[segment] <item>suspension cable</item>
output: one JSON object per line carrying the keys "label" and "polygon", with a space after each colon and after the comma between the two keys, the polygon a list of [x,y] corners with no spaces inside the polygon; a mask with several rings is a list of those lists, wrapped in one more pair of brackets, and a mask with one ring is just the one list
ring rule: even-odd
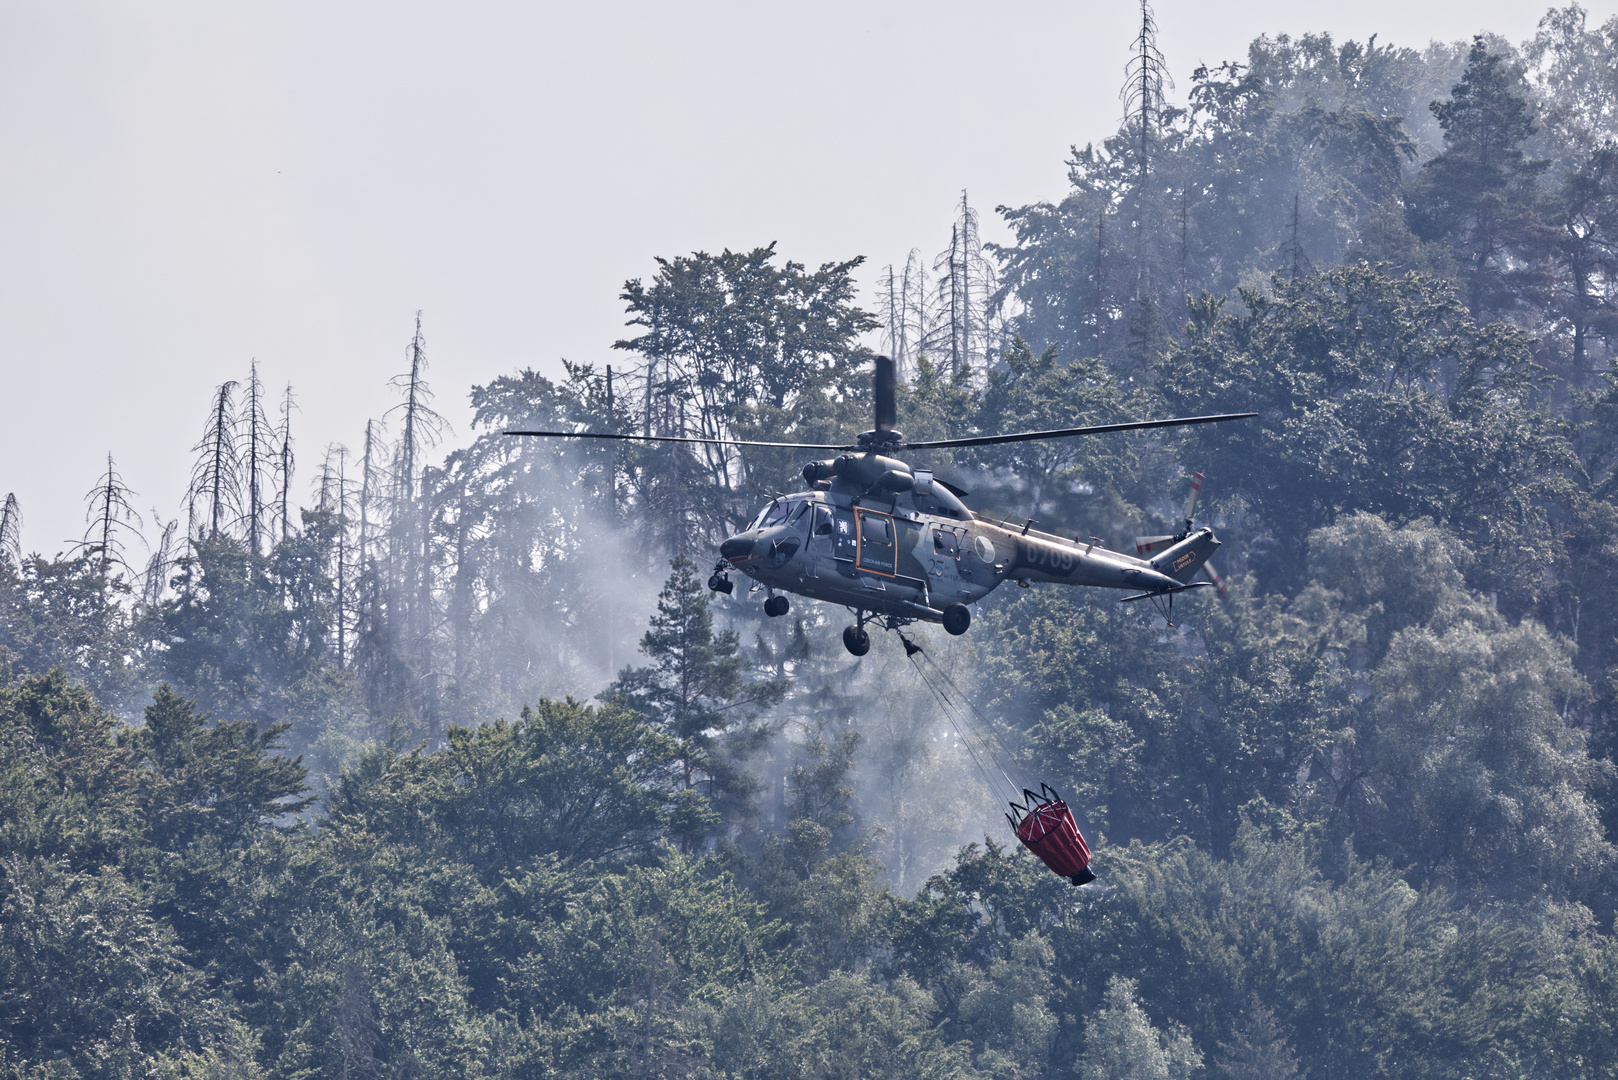
{"label": "suspension cable", "polygon": [[[980,724],[972,724],[958,704],[937,685],[912,654],[909,659],[917,674],[939,702],[946,719],[959,737],[982,776],[994,792],[1012,802],[1016,801],[1021,791],[1006,768],[1004,751],[982,721],[982,717],[960,689],[924,650],[916,649],[937,675],[971,711],[979,716]],[[994,767],[991,772],[990,761]]]}

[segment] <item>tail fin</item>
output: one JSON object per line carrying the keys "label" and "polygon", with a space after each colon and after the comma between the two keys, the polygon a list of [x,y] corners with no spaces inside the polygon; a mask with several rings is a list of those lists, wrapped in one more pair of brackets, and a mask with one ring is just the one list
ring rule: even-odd
{"label": "tail fin", "polygon": [[1189,583],[1198,571],[1220,545],[1210,528],[1204,528],[1152,558],[1148,563],[1152,568],[1183,583]]}

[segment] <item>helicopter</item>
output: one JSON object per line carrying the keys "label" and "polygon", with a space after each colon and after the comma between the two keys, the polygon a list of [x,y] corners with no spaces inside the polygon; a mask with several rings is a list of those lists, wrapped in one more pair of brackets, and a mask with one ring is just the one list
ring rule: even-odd
{"label": "helicopter", "polygon": [[953,636],[968,632],[972,605],[1008,580],[1024,587],[1037,582],[1127,590],[1121,603],[1147,599],[1163,607],[1179,593],[1215,584],[1191,580],[1220,545],[1211,528],[1193,529],[1188,502],[1184,529],[1174,536],[1152,537],[1145,558],[1107,550],[1097,537],[1085,542],[1033,529],[1034,518],[1019,526],[976,514],[962,502],[970,493],[895,456],[906,451],[979,446],[1231,421],[1256,417],[1252,412],[1115,423],[1063,429],[912,442],[896,429],[895,369],[890,357],[878,356],[874,373],[874,426],[851,445],[774,442],[696,437],[511,429],[503,434],[514,436],[749,446],[836,452],[836,456],[807,463],[801,472],[809,489],[772,498],[745,529],[725,539],[707,585],[724,595],[733,592],[732,572],[747,576],[765,590],[764,613],[772,618],[786,615],[790,594],[846,606],[856,619],[842,631],[843,646],[854,656],[864,656],[872,645],[867,623],[895,632],[914,622],[936,623]]}

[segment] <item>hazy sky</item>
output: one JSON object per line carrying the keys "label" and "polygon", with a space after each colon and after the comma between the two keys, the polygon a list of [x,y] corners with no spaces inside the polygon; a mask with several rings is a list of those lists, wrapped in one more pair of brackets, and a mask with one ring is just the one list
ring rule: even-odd
{"label": "hazy sky", "polygon": [[[83,535],[84,495],[112,452],[140,507],[176,516],[212,386],[244,376],[253,357],[271,387],[295,384],[301,483],[311,480],[326,443],[357,445],[365,421],[394,403],[385,381],[401,369],[416,310],[423,309],[433,385],[458,442],[468,437],[469,386],[525,365],[556,372],[559,357],[604,363],[624,329],[619,291],[626,277],[651,275],[654,256],[766,244],[808,264],[865,254],[873,267],[946,246],[952,205],[964,187],[987,210],[1062,195],[1067,147],[1106,136],[1120,119],[1119,88],[1137,9],[1091,2],[702,4],[124,3],[2,2],[0,24],[0,491],[16,491],[25,511],[25,547],[52,553]],[[1317,32],[1417,46],[1491,30],[1518,42],[1531,35],[1544,6],[1487,0],[1317,5],[1160,1],[1160,43],[1182,92],[1196,63],[1240,58],[1256,34]],[[1611,16],[1618,0],[1590,4],[1592,23]]]}

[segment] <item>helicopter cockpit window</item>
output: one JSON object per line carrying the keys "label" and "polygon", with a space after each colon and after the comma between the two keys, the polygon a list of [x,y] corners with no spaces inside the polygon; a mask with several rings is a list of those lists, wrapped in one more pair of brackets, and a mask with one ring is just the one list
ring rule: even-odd
{"label": "helicopter cockpit window", "polygon": [[789,504],[777,502],[771,505],[762,516],[756,528],[769,528],[782,523],[786,518],[791,508]]}
{"label": "helicopter cockpit window", "polygon": [[798,523],[808,509],[811,504],[807,500],[797,502],[793,507],[787,520],[787,524],[792,525]]}
{"label": "helicopter cockpit window", "polygon": [[830,534],[833,530],[831,510],[825,505],[816,504],[814,512],[812,534],[817,536]]}

